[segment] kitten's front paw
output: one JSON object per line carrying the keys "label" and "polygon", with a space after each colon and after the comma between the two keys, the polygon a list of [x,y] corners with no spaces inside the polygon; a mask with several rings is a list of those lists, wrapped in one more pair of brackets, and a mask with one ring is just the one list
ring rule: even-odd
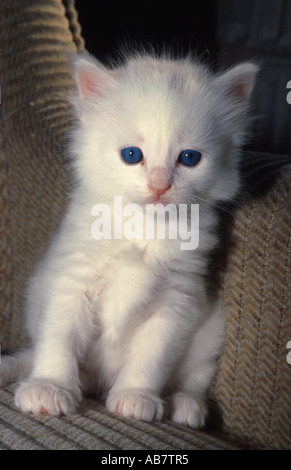
{"label": "kitten's front paw", "polygon": [[199,402],[194,399],[190,396],[181,392],[179,392],[174,394],[167,398],[167,400],[169,407],[169,416],[171,420],[179,424],[187,425],[195,429],[198,429],[204,426],[206,418],[207,412],[207,408],[203,402]]}
{"label": "kitten's front paw", "polygon": [[106,402],[106,406],[109,411],[115,414],[120,414],[127,417],[130,417],[145,421],[161,420],[163,415],[163,401],[157,396],[146,390],[134,390],[129,390],[110,393]]}
{"label": "kitten's front paw", "polygon": [[30,380],[23,381],[17,389],[15,395],[15,404],[23,413],[32,413],[36,415],[43,414],[47,414],[57,416],[70,414],[74,409],[77,402],[73,395],[68,391],[44,380],[38,379],[28,379]]}

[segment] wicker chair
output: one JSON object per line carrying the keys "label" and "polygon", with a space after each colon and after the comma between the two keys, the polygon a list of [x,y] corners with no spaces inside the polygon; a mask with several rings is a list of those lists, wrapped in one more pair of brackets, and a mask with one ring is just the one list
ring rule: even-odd
{"label": "wicker chair", "polygon": [[[208,427],[200,432],[165,421],[157,423],[147,423],[112,415],[101,404],[92,399],[86,398],[74,415],[60,418],[46,416],[36,417],[22,415],[14,406],[12,385],[0,391],[0,449],[141,449],[164,450],[219,449],[291,449],[291,365],[287,360],[287,342],[291,340],[290,295],[290,229],[291,157],[245,152],[243,170],[251,189],[247,198],[234,213],[231,230],[232,242],[229,246],[222,285],[227,325],[226,343],[213,389],[213,410]],[[48,240],[59,224],[71,184],[69,162],[65,150],[66,134],[75,121],[65,97],[66,88],[73,85],[70,70],[70,55],[85,46],[72,0],[11,0],[0,4],[0,81],[1,85],[0,170],[0,274],[0,340],[2,353],[15,351],[25,346],[27,339],[24,327],[24,294],[31,267],[44,251]]]}

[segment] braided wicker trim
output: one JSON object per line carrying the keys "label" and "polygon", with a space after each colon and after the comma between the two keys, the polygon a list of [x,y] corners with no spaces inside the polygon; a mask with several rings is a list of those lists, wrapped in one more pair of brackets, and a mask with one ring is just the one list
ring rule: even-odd
{"label": "braided wicker trim", "polygon": [[77,49],[81,50],[85,48],[85,43],[84,39],[81,34],[81,27],[78,21],[78,15],[75,6],[75,1],[73,0],[63,0],[63,3],[66,9],[66,15],[68,19],[71,32],[72,32],[73,40],[75,42]]}
{"label": "braided wicker trim", "polygon": [[0,109],[1,114],[0,191],[1,226],[1,242],[0,246],[2,266],[0,283],[1,297],[0,343],[3,350],[13,351],[26,343],[26,336],[24,327],[25,289],[29,274],[36,259],[40,257],[51,234],[57,226],[69,187],[68,163],[64,151],[65,136],[73,124],[74,120],[65,95],[68,89],[73,86],[70,67],[70,57],[76,50],[77,45],[83,46],[73,1],[49,0],[11,0],[0,4],[0,63],[2,102]]}
{"label": "braided wicker trim", "polygon": [[287,353],[286,346],[291,337],[291,299],[288,287],[291,281],[290,268],[290,239],[291,235],[290,218],[290,184],[291,170],[289,165],[266,198],[255,200],[240,209],[235,218],[234,233],[236,245],[230,256],[229,265],[224,282],[224,300],[227,319],[227,337],[224,353],[221,359],[216,385],[216,396],[221,409],[225,431],[257,443],[277,448],[288,448],[290,444],[291,412],[291,368],[286,359]]}

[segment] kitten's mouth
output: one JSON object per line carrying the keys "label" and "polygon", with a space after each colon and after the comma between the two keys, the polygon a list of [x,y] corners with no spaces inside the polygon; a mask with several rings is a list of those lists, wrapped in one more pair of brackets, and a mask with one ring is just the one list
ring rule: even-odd
{"label": "kitten's mouth", "polygon": [[159,204],[166,205],[168,202],[165,197],[161,196],[151,196],[147,202],[148,204],[152,204],[156,205]]}
{"label": "kitten's mouth", "polygon": [[162,195],[152,194],[141,198],[139,203],[143,206],[151,205],[155,206],[159,204],[165,206],[168,204],[176,204],[175,199],[169,195]]}

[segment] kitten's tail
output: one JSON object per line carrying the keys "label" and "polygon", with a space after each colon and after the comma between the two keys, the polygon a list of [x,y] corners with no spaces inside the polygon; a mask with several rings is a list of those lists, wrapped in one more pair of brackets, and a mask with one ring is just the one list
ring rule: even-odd
{"label": "kitten's tail", "polygon": [[16,354],[12,356],[5,356],[1,357],[0,368],[0,388],[5,386],[11,383],[22,379],[28,376],[32,369],[32,360],[33,356],[32,351],[33,350],[29,349],[22,352]]}

